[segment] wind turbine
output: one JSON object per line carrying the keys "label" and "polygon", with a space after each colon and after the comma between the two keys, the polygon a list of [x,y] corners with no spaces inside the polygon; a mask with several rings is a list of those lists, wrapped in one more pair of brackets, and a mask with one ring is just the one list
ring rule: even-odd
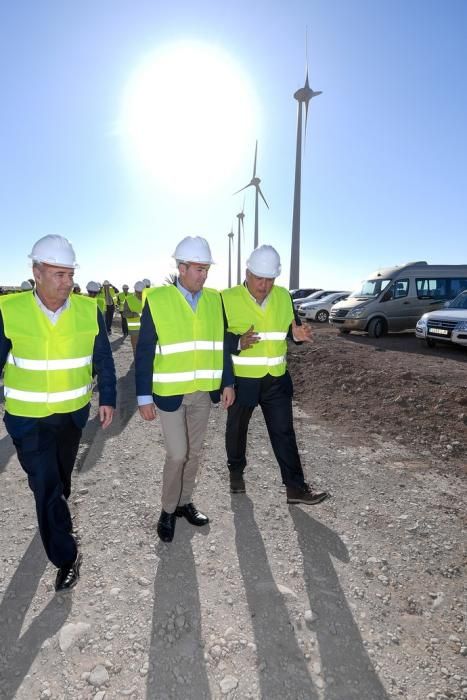
{"label": "wind turbine", "polygon": [[244,227],[243,220],[245,216],[244,213],[244,202],[243,204],[242,211],[236,215],[238,219],[238,233],[237,235],[238,239],[237,262],[237,284],[240,285],[242,280],[241,279],[241,233],[244,233]]}
{"label": "wind turbine", "polygon": [[304,132],[306,136],[309,103],[312,98],[322,94],[322,91],[314,91],[309,87],[308,68],[308,58],[306,61],[306,76],[304,86],[294,93],[294,97],[298,102],[297,134],[296,141],[295,181],[294,190],[293,214],[289,288],[290,289],[299,288],[300,248],[300,222],[301,200],[301,172],[302,150],[302,136],[303,128],[302,124],[303,114],[303,104],[305,107],[305,121]]}
{"label": "wind turbine", "polygon": [[231,232],[228,233],[229,244],[228,255],[228,288],[231,288],[232,284],[232,270],[231,266],[232,260],[232,251],[234,243],[233,241],[234,235],[233,228],[231,228]]}
{"label": "wind turbine", "polygon": [[253,176],[250,182],[244,187],[238,191],[233,194],[236,194],[244,190],[251,186],[255,187],[255,217],[254,240],[254,248],[256,249],[258,246],[258,204],[259,197],[260,195],[268,209],[270,208],[266,200],[260,187],[260,178],[256,176],[257,155],[258,141],[256,140],[255,152],[254,161]]}

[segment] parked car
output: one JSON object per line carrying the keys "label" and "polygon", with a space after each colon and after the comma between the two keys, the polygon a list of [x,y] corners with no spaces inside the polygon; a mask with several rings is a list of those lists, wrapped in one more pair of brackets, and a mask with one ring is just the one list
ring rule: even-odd
{"label": "parked car", "polygon": [[417,323],[415,333],[417,338],[424,339],[429,347],[434,347],[437,341],[446,342],[453,342],[467,347],[467,290],[462,292],[451,301],[446,303],[444,308],[424,314]]}
{"label": "parked car", "polygon": [[459,293],[467,288],[467,265],[429,265],[425,260],[391,268],[386,268],[375,271],[364,281],[359,289],[352,293],[346,301],[340,302],[334,306],[330,315],[330,322],[338,328],[340,333],[349,333],[353,331],[366,331],[370,337],[379,337],[388,332],[413,329],[422,314],[442,307],[445,302],[454,299]]}
{"label": "parked car", "polygon": [[328,321],[331,308],[334,304],[347,298],[350,293],[351,292],[348,291],[344,292],[336,292],[323,297],[317,300],[305,303],[304,303],[299,307],[298,312],[299,317],[306,320],[312,320],[324,323]]}
{"label": "parked car", "polygon": [[303,299],[317,291],[321,291],[321,288],[303,288],[299,289],[295,289],[289,291],[293,300],[296,300]]}
{"label": "parked car", "polygon": [[302,304],[321,299],[326,296],[337,292],[340,290],[318,290],[304,298],[293,300],[294,307],[298,310]]}

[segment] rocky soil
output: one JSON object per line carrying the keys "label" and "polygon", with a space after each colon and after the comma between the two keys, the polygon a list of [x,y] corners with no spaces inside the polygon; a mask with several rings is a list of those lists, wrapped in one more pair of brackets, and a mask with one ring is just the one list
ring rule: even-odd
{"label": "rocky soil", "polygon": [[103,433],[94,417],[85,429],[70,501],[83,555],[80,583],[70,595],[53,594],[54,569],[46,562],[36,530],[33,502],[10,441],[1,424],[0,439],[0,698],[75,700],[122,698],[162,700],[220,698],[342,700],[426,699],[467,698],[465,611],[465,460],[467,352],[455,349],[423,350],[407,336],[375,341],[356,336],[340,338],[332,328],[316,326],[316,345],[291,348],[291,368],[296,384],[296,430],[305,470],[311,483],[330,489],[333,498],[316,507],[288,506],[260,413],[256,412],[250,429],[247,495],[229,495],[223,440],[225,415],[219,407],[212,410],[195,503],[212,518],[209,527],[197,529],[179,520],[173,544],[160,544],[155,531],[159,508],[163,446],[159,423],[146,424],[139,418],[134,399],[132,355],[129,342],[116,337],[113,343],[119,378],[119,406],[113,426]]}

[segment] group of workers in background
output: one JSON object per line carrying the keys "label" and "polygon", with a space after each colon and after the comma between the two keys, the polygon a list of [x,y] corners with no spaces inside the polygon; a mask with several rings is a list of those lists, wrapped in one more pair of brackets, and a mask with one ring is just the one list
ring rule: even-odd
{"label": "group of workers in background", "polygon": [[311,329],[296,317],[289,292],[274,283],[281,271],[279,254],[272,246],[262,245],[247,258],[245,283],[222,292],[204,287],[213,260],[208,242],[200,237],[184,237],[174,251],[178,274],[172,284],[151,288],[149,280],[137,282],[131,295],[126,284],[121,292],[106,279],[102,287],[94,281],[87,285],[88,296],[73,292],[76,257],[67,238],[49,235],[34,243],[31,255],[35,286],[22,294],[0,295],[0,373],[4,367],[5,423],[35,498],[39,530],[48,558],[58,568],[55,590],[70,590],[78,581],[81,562],[68,503],[72,473],[82,432],[89,415],[94,373],[97,379],[100,423],[105,430],[111,423],[116,405],[116,375],[109,337],[115,306],[122,312],[122,333],[130,335],[135,359],[136,396],[140,415],[147,422],[159,417],[166,450],[157,534],[164,543],[173,541],[177,517],[183,517],[194,526],[205,526],[210,519],[195,507],[192,499],[211,403],[220,403],[228,411],[225,441],[231,494],[246,492],[244,476],[249,421],[257,404],[261,407],[286,492],[287,503],[313,505],[325,500],[329,493],[314,489],[305,481],[293,426],[292,403],[293,388],[286,361],[287,337],[296,343],[312,342]]}

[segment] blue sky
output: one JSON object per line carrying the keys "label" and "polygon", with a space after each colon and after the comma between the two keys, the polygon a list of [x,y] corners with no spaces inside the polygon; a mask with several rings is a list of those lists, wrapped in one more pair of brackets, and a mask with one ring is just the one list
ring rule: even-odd
{"label": "blue sky", "polygon": [[[467,263],[467,82],[464,74],[467,63],[467,3],[463,0],[321,0],[314,2],[239,1],[221,6],[211,1],[163,3],[156,1],[32,2],[3,3],[0,10],[0,63],[2,67],[2,99],[0,141],[0,284],[18,284],[31,274],[26,258],[34,241],[47,233],[61,233],[73,242],[80,265],[75,278],[84,286],[90,278],[131,284],[144,276],[159,284],[174,269],[170,257],[178,240],[186,235],[203,235],[209,240],[217,263],[210,274],[211,286],[227,285],[227,235],[244,200],[231,194],[251,179],[255,138],[259,141],[258,173],[271,210],[260,210],[260,243],[272,243],[281,253],[284,273],[279,282],[288,285],[297,104],[291,95],[304,81],[306,25],[311,88],[324,93],[311,101],[303,168],[300,284],[350,288],[377,267],[424,259],[432,263]],[[219,174],[219,185],[204,193],[178,191],[151,177],[135,161],[121,124],[123,99],[130,79],[154,51],[185,42],[195,42],[222,52],[235,67],[251,94],[255,117],[249,127],[241,104],[231,104],[237,125],[245,127],[235,146],[238,163]],[[245,198],[245,251],[253,247],[253,190]],[[170,115],[171,106],[159,92],[160,108]],[[193,103],[186,105],[185,124],[189,127]]]}

